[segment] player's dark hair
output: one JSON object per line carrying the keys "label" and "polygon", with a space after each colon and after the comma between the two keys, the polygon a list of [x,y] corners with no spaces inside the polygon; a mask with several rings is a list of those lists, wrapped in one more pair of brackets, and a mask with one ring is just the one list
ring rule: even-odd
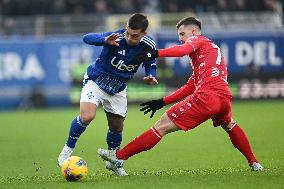
{"label": "player's dark hair", "polygon": [[139,13],[136,13],[132,15],[131,16],[128,21],[128,27],[134,30],[136,30],[140,29],[142,31],[140,32],[145,32],[149,24],[147,17],[147,16],[144,15]]}
{"label": "player's dark hair", "polygon": [[185,25],[183,26],[193,25],[198,26],[198,27],[201,31],[201,22],[197,19],[194,17],[188,17],[181,19],[177,24],[176,26],[177,30],[180,26]]}

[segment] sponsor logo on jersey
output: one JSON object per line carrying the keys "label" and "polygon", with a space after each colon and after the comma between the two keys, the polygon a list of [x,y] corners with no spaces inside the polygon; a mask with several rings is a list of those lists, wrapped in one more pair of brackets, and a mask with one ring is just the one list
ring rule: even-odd
{"label": "sponsor logo on jersey", "polygon": [[128,70],[126,71],[131,71],[135,70],[136,67],[140,65],[130,65],[132,64],[128,65],[124,64],[124,61],[122,60],[115,61],[116,59],[116,57],[114,57],[111,61],[111,65],[120,70],[123,71]]}

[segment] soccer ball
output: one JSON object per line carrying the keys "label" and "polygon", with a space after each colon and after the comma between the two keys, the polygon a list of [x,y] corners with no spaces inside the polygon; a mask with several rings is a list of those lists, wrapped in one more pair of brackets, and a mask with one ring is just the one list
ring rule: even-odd
{"label": "soccer ball", "polygon": [[85,160],[84,161],[81,157],[75,156],[71,156],[64,161],[61,167],[61,172],[64,177],[67,181],[82,181],[86,179],[88,172],[87,164]]}

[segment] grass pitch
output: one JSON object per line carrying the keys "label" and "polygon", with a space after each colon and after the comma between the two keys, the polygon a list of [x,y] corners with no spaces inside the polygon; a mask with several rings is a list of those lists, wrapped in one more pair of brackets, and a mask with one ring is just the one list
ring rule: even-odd
{"label": "grass pitch", "polygon": [[[164,138],[155,148],[150,151],[141,153],[131,158],[124,165],[130,176],[121,179],[105,169],[102,161],[96,154],[97,148],[106,147],[105,138],[107,130],[107,124],[104,112],[100,109],[95,120],[81,137],[73,154],[83,157],[87,161],[89,169],[89,175],[87,181],[80,183],[69,183],[63,179],[57,166],[57,157],[66,140],[70,122],[78,113],[79,108],[67,109],[56,109],[8,112],[0,112],[0,188],[96,188],[113,188],[118,189],[133,188],[137,189],[166,188],[227,188],[284,188],[284,137],[284,101],[234,102],[233,107],[233,117],[245,131],[250,141],[255,154],[266,169],[262,172],[251,172],[244,157],[232,146],[226,133],[220,128],[213,128],[210,120],[195,129],[186,133],[182,131],[170,134]],[[152,120],[138,111],[139,106],[130,106],[128,116],[125,123],[123,138],[123,145],[142,132],[152,126],[164,111],[159,111]]]}

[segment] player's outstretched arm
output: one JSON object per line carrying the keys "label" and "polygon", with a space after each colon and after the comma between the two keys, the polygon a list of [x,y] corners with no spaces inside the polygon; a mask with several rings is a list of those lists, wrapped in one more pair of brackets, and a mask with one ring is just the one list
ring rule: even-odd
{"label": "player's outstretched arm", "polygon": [[162,49],[147,49],[139,54],[137,56],[135,59],[136,62],[142,62],[149,61],[153,60],[158,57],[181,57],[189,54],[193,52],[194,50],[193,46],[192,45],[188,43],[184,43],[183,45],[176,45],[168,48]]}
{"label": "player's outstretched arm", "polygon": [[115,40],[119,37],[119,34],[117,33],[109,32],[105,32],[103,33],[89,33],[83,36],[83,41],[87,44],[91,45],[102,46],[107,44],[110,45],[114,45],[118,46],[118,44]]}

